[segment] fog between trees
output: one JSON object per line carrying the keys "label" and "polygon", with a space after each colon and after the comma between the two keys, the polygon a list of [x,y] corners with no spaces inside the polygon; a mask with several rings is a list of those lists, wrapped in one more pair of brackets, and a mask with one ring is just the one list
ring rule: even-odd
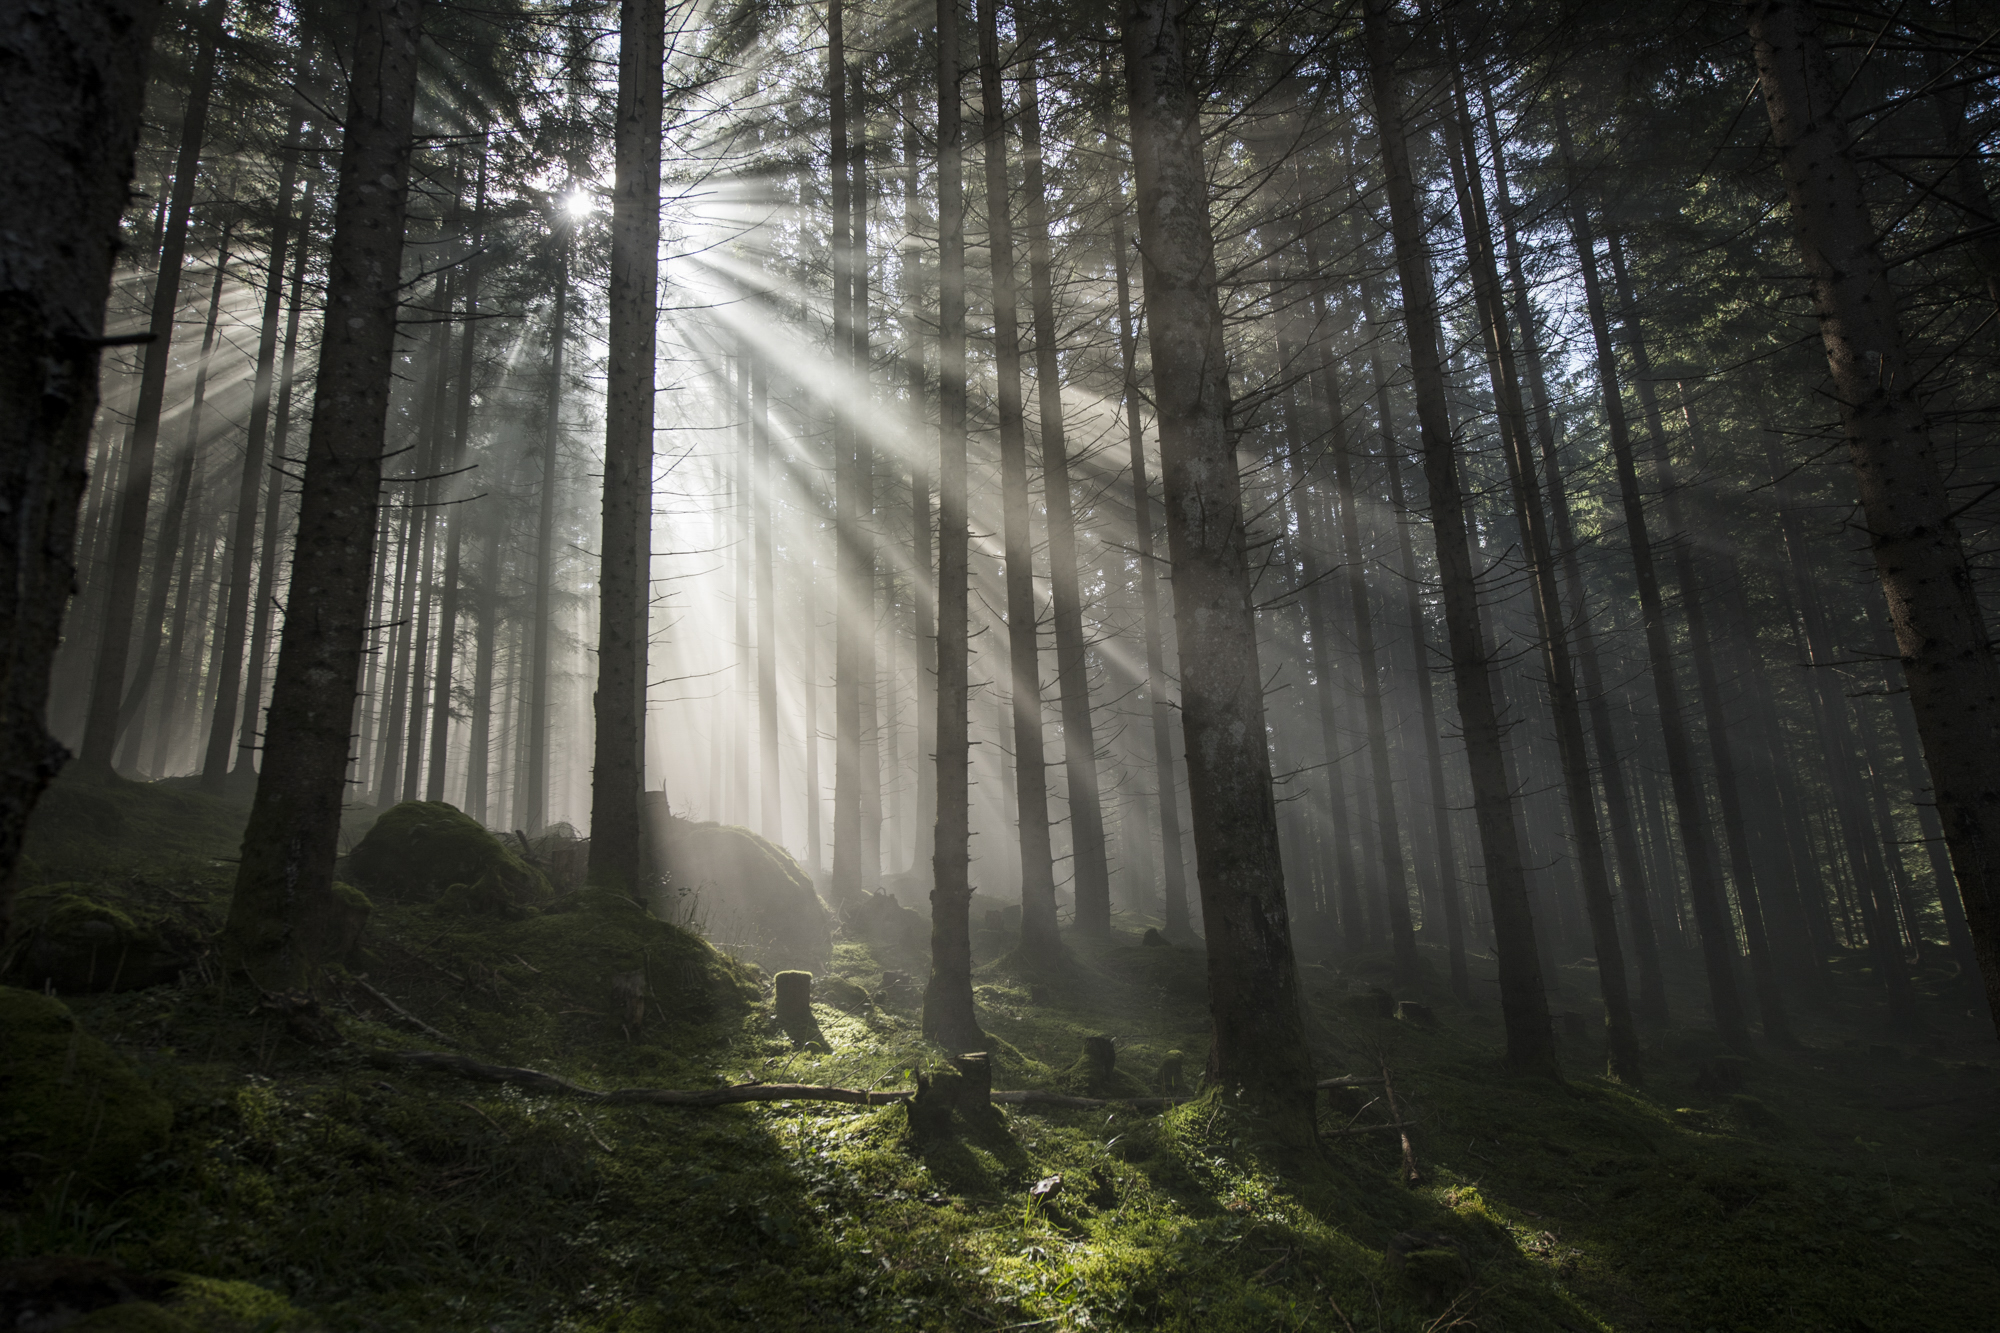
{"label": "fog between trees", "polygon": [[[2000,984],[2000,682],[1983,616],[1992,592],[2000,245],[1988,180],[1996,116],[1989,18],[1969,7],[1406,5],[761,5],[214,1],[163,8],[147,61],[131,202],[122,211],[82,493],[36,540],[76,571],[49,666],[60,579],[17,601],[12,638],[78,773],[256,790],[230,931],[238,958],[269,987],[311,983],[343,808],[445,800],[499,831],[576,830],[599,881],[638,889],[641,789],[686,817],[747,826],[795,855],[836,910],[886,891],[933,921],[926,1032],[971,1050],[969,913],[999,899],[1024,952],[1059,973],[1067,937],[1152,926],[1207,943],[1215,1075],[1281,1103],[1311,1078],[1297,1019],[1296,962],[1376,951],[1505,1012],[1509,1059],[1552,1070],[1551,1008],[1603,1008],[1610,1071],[1643,1080],[1636,1032],[1670,1019],[1667,978],[1700,976],[1708,1021],[1733,1043],[1789,1041],[1790,1016],[1826,1002],[1833,960],[1861,953],[1884,1028],[1918,1022],[1910,968],[1948,959],[1968,1008],[1989,1012]],[[1597,993],[1555,995],[1557,965],[1589,957]],[[16,806],[48,780],[16,746]]]}

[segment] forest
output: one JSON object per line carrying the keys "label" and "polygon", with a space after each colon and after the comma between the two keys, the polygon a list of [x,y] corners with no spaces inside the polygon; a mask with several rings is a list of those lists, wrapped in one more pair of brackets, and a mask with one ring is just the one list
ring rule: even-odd
{"label": "forest", "polygon": [[2000,23],[1965,0],[1114,0],[6,0],[0,12],[0,734],[0,1329],[125,1333],[664,1329],[1865,1331],[1985,1329],[2000,1290],[2000,662],[1987,623],[2000,588]]}

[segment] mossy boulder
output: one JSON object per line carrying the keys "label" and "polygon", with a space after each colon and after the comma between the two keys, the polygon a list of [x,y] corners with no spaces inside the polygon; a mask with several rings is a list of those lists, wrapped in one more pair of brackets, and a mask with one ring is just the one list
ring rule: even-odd
{"label": "mossy boulder", "polygon": [[525,862],[482,825],[446,802],[402,802],[382,814],[346,860],[345,877],[371,897],[384,902],[431,903],[476,914],[503,915],[546,902],[555,894],[543,872]]}
{"label": "mossy boulder", "polygon": [[8,976],[22,986],[71,994],[137,989],[172,982],[191,961],[190,941],[170,923],[125,904],[119,904],[99,885],[64,881],[28,889],[17,898],[13,935],[16,951]]}
{"label": "mossy boulder", "polygon": [[172,1121],[171,1104],[144,1083],[128,1062],[105,1043],[83,1030],[65,1004],[43,995],[9,986],[0,991],[0,1134],[0,1183],[9,1178],[26,1182],[51,1179],[70,1172],[99,1187],[114,1191],[129,1184],[146,1154],[164,1148]]}
{"label": "mossy boulder", "polygon": [[662,917],[690,926],[708,938],[768,969],[823,970],[831,952],[833,921],[808,876],[788,852],[745,828],[675,818],[654,805],[647,810],[651,863],[657,877],[654,907]]}

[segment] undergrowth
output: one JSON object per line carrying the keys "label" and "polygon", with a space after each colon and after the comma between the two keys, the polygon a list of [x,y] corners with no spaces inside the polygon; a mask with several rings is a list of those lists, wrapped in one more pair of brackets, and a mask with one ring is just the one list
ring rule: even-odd
{"label": "undergrowth", "polygon": [[[81,1029],[108,1043],[174,1111],[171,1132],[114,1190],[46,1174],[0,1198],[0,1257],[72,1252],[265,1288],[290,1300],[271,1328],[621,1331],[727,1329],[1534,1330],[1941,1330],[1990,1328],[2000,1216],[1992,1040],[1939,1008],[1921,1049],[1887,1043],[1869,1026],[1807,1023],[1806,1045],[1738,1061],[1695,1029],[1652,1034],[1643,1088],[1607,1081],[1589,1049],[1566,1050],[1566,1083],[1514,1077],[1498,1063],[1498,1015],[1425,988],[1437,1028],[1354,1017],[1341,999],[1379,979],[1379,959],[1320,959],[1304,968],[1319,1072],[1392,1079],[1418,1176],[1410,1185],[1382,1085],[1362,1082],[1323,1101],[1321,1149],[1289,1155],[1265,1140],[1255,1115],[1216,1091],[1161,1114],[1010,1107],[941,1136],[918,1136],[903,1106],[861,1109],[801,1101],[700,1110],[607,1106],[383,1064],[370,1056],[424,1048],[542,1069],[590,1086],[696,1087],[753,1080],[899,1088],[945,1055],[920,1038],[916,959],[848,937],[816,984],[819,1050],[797,1046],[774,1026],[765,978],[621,899],[571,894],[555,911],[505,919],[426,905],[380,905],[361,952],[327,990],[341,1042],[309,1047],[208,957],[171,985],[67,999]],[[1119,1077],[1152,1089],[1172,1051],[1197,1075],[1206,1051],[1202,955],[1121,934],[1035,965],[983,955],[975,990],[1001,1088],[1065,1087],[1088,1035],[1116,1038]],[[53,804],[31,838],[31,882],[85,883],[109,900],[145,890],[147,909],[213,923],[226,899],[240,808],[138,786]],[[124,834],[91,840],[60,821],[121,804]],[[152,861],[143,848],[169,814],[180,831]]]}

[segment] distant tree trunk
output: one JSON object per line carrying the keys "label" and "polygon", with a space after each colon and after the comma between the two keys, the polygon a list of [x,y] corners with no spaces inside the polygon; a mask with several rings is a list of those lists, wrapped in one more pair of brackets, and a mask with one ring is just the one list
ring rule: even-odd
{"label": "distant tree trunk", "polygon": [[246,637],[259,496],[265,478],[264,452],[277,351],[293,191],[304,115],[295,112],[284,141],[273,225],[269,237],[265,294],[245,450],[227,561],[227,596],[213,642],[217,706],[211,722],[201,769],[201,788],[210,795],[220,795],[225,789],[232,756]]}
{"label": "distant tree trunk", "polygon": [[[1301,497],[1298,505],[1299,549],[1305,592],[1302,602],[1311,646],[1317,720],[1324,763],[1319,779],[1326,792],[1329,836],[1333,844],[1334,878],[1329,898],[1337,901],[1342,943],[1348,954],[1360,954],[1368,945],[1354,857],[1336,700],[1335,665],[1328,583],[1332,572],[1324,567],[1320,548],[1319,512],[1309,488],[1309,466],[1303,452],[1303,433],[1295,422],[1295,402],[1288,402],[1286,417],[1292,483]],[[1280,363],[1291,364],[1290,347],[1281,346]]]}
{"label": "distant tree trunk", "polygon": [[[379,768],[373,791],[374,805],[385,806],[395,803],[401,788],[405,731],[408,714],[409,661],[411,650],[411,623],[420,548],[415,513],[407,500],[390,506],[390,526],[398,529],[395,573],[389,591],[393,609],[387,619],[391,637],[389,648],[382,654],[381,677],[369,672],[379,704],[376,730]],[[385,557],[383,568],[386,574],[389,565]],[[362,780],[367,781],[367,769],[363,769]]]}
{"label": "distant tree trunk", "polygon": [[1712,648],[1706,591],[1695,564],[1695,546],[1687,527],[1636,302],[1617,235],[1606,237],[1628,348],[1633,359],[1634,385],[1647,421],[1664,518],[1671,534],[1674,574],[1681,601],[1710,750],[1717,801],[1721,811],[1730,868],[1750,954],[1753,983],[1767,1039],[1786,1045],[1794,1042],[1787,1019],[1781,979],[1773,957],[1740,792],[1730,724],[1723,707],[1724,695]]}
{"label": "distant tree trunk", "polygon": [[777,481],[772,452],[767,357],[753,352],[752,413],[752,473],[757,653],[757,689],[759,726],[760,832],[774,843],[783,840],[779,709],[777,685],[778,650],[772,493]]}
{"label": "distant tree trunk", "polygon": [[809,870],[816,886],[822,885],[826,870],[822,838],[823,806],[822,773],[819,752],[819,682],[817,674],[818,640],[818,612],[817,565],[810,565],[806,572],[801,619],[805,796],[806,835]]}
{"label": "distant tree trunk", "polygon": [[[861,783],[861,677],[874,624],[865,611],[873,596],[860,571],[860,511],[865,503],[854,457],[860,428],[843,402],[843,385],[834,389],[831,436],[835,458],[835,578],[836,582],[834,843],[830,888],[837,907],[857,902],[865,887],[862,840],[863,807]],[[836,367],[851,367],[854,347],[852,195],[848,113],[848,79],[843,27],[845,0],[834,0],[828,11],[828,63],[826,83],[830,123],[830,173],[833,356]]]}
{"label": "distant tree trunk", "polygon": [[1570,643],[1582,675],[1582,695],[1598,757],[1597,771],[1636,957],[1639,984],[1635,1013],[1638,1021],[1662,1028],[1668,1021],[1666,992],[1638,835],[1638,821],[1623,774],[1567,494],[1558,451],[1536,321],[1522,265],[1502,141],[1489,94],[1483,98],[1503,232],[1508,283],[1529,386],[1551,524],[1551,537],[1569,594],[1568,617],[1574,629]]}
{"label": "distant tree trunk", "polygon": [[[933,548],[932,477],[919,444],[911,448],[912,598],[914,619],[916,731],[913,872],[931,865],[935,849],[936,769],[932,761],[936,750],[937,703],[936,698],[937,643]],[[921,150],[915,81],[905,83],[902,95],[902,147],[905,242],[898,276],[903,297],[904,359],[910,413],[919,420],[924,413],[926,389],[925,355],[920,332],[924,280],[920,180]]]}
{"label": "distant tree trunk", "polygon": [[1910,697],[1996,1029],[2000,1029],[2000,785],[1993,781],[1993,755],[2000,750],[2000,674],[1930,437],[1916,371],[1906,357],[1893,289],[1851,154],[1836,87],[1810,11],[1792,0],[1746,0],[1743,4],[1801,255],[1807,264],[1822,334],[1879,573],[1894,623]]}
{"label": "distant tree trunk", "polygon": [[[467,521],[463,498],[439,515],[449,530],[440,585],[439,629],[429,725],[431,739],[425,791],[426,801],[443,802],[445,797],[449,753],[450,707],[457,655],[462,549]],[[480,168],[465,273],[464,322],[459,345],[459,359],[451,453],[446,472],[461,468],[470,445],[470,422],[477,367],[476,348],[479,325],[479,294],[483,265],[478,253],[483,243],[487,147],[482,136],[480,147]],[[462,178],[453,187],[462,191]]]}
{"label": "distant tree trunk", "polygon": [[1164,934],[1173,941],[1192,939],[1172,740],[1172,708],[1168,699],[1163,662],[1163,632],[1159,601],[1160,573],[1155,555],[1151,498],[1140,418],[1143,402],[1136,362],[1137,343],[1130,291],[1130,250],[1122,210],[1114,218],[1112,236],[1123,374],[1123,403],[1131,464],[1136,550],[1146,665],[1146,685],[1162,849]]}
{"label": "distant tree trunk", "polygon": [[171,712],[172,702],[149,692],[164,644],[164,623],[176,570],[192,557],[193,524],[187,517],[200,451],[201,428],[221,304],[230,256],[231,229],[226,225],[219,242],[197,370],[189,401],[188,415],[165,510],[155,539],[145,614],[138,624],[142,640],[140,656],[119,712],[119,764],[129,769],[137,766],[147,722],[157,723],[164,712]]}
{"label": "distant tree trunk", "polygon": [[1365,32],[1417,404],[1451,658],[1492,916],[1509,1063],[1521,1068],[1555,1073],[1557,1066],[1530,904],[1490,660],[1481,624],[1464,503],[1449,421],[1436,299],[1410,165],[1401,92],[1390,40],[1386,0],[1364,0]]}
{"label": "distant tree trunk", "polygon": [[977,1022],[971,984],[969,849],[969,531],[967,513],[967,417],[965,223],[962,154],[962,74],[959,0],[937,0],[939,371],[940,449],[939,453],[937,626],[936,815],[933,839],[931,909],[931,971],[924,994],[923,1033],[930,1041],[963,1051],[983,1050],[987,1041]]}
{"label": "distant tree trunk", "polygon": [[588,876],[593,883],[636,890],[643,874],[640,806],[644,785],[658,289],[665,0],[621,0],[610,282],[597,688],[594,701],[595,739]]}
{"label": "distant tree trunk", "polygon": [[1739,1046],[1748,1041],[1738,983],[1736,935],[1718,874],[1704,794],[1691,752],[1648,528],[1597,267],[1595,240],[1586,205],[1577,197],[1567,123],[1559,111],[1557,132],[1571,187],[1570,219],[1595,346],[1598,376],[1638,592],[1650,671],[1680,840],[1686,852],[1686,885],[1695,917],[1714,1021],[1724,1040]]}
{"label": "distant tree trunk", "polygon": [[1517,518],[1529,561],[1534,607],[1571,836],[1606,1015],[1607,1067],[1611,1076],[1634,1084],[1642,1080],[1642,1065],[1631,1009],[1627,976],[1606,863],[1564,611],[1511,340],[1489,218],[1463,87],[1455,83],[1456,116],[1447,121],[1446,134],[1495,397],[1501,408],[1501,430]]}
{"label": "distant tree trunk", "polygon": [[[252,618],[249,655],[244,674],[244,697],[240,733],[231,776],[241,781],[254,781],[263,719],[263,688],[273,614],[279,554],[283,547],[282,526],[284,494],[283,474],[275,472],[266,490],[257,586]],[[270,450],[274,468],[286,461],[300,326],[314,184],[309,178],[300,203],[298,241],[294,249],[284,347],[279,372]]]}
{"label": "distant tree trunk", "polygon": [[1096,935],[1109,934],[1111,923],[1110,888],[1077,568],[1076,542],[1057,339],[1050,239],[1035,62],[1028,60],[1020,73],[1024,165],[1023,223],[1028,239],[1042,464],[1045,483],[1052,605],[1072,840],[1077,930]]}
{"label": "distant tree trunk", "polygon": [[[125,452],[123,489],[118,502],[113,550],[104,580],[105,600],[84,735],[78,755],[79,767],[92,777],[109,777],[119,735],[153,479],[154,465],[186,244],[186,235],[215,75],[216,43],[229,0],[208,0],[195,21],[197,54],[183,119],[163,253],[157,274],[132,440]],[[103,32],[116,32],[125,18],[139,27],[151,26],[142,15],[153,7],[124,0],[105,12]],[[38,217],[55,216],[42,210],[43,185],[23,176],[24,192],[14,197],[34,200]],[[64,61],[56,67],[82,73]],[[36,19],[53,11],[37,9]]]}
{"label": "distant tree trunk", "polygon": [[391,387],[417,75],[418,0],[366,0],[359,5],[328,276],[326,318],[300,503],[299,534],[263,762],[224,936],[229,952],[259,986],[282,990],[310,984],[331,950],[352,942],[353,909],[335,894],[333,877],[360,659],[365,643],[382,459]]}
{"label": "distant tree trunk", "polygon": [[732,574],[732,643],[735,651],[733,704],[728,710],[731,734],[730,757],[732,822],[749,827],[749,714],[755,686],[755,647],[751,641],[754,526],[754,429],[752,421],[752,351],[748,338],[739,338],[734,403],[736,446],[730,461]]}
{"label": "distant tree trunk", "polygon": [[1021,949],[1024,957],[1045,964],[1059,943],[1047,800],[1043,715],[1040,690],[1037,612],[1033,582],[1027,449],[1021,380],[1016,275],[1011,219],[1011,196],[997,21],[998,0],[977,0],[984,162],[993,294],[1006,602],[1022,903]]}
{"label": "distant tree trunk", "polygon": [[[411,573],[416,613],[410,637],[415,655],[406,684],[407,704],[403,714],[406,732],[402,765],[400,800],[413,801],[419,796],[428,714],[426,685],[430,674],[430,654],[433,642],[432,613],[437,597],[437,544],[440,517],[437,507],[441,474],[448,469],[453,444],[446,422],[451,344],[450,320],[441,318],[433,325],[425,398],[419,471],[411,493],[413,526],[419,552]],[[441,277],[433,286],[429,309],[448,313],[455,301],[455,272]]]}
{"label": "distant tree trunk", "polygon": [[1230,396],[1196,87],[1200,54],[1188,48],[1187,11],[1172,0],[1127,0],[1120,13],[1138,202],[1139,232],[1158,418],[1182,678],[1182,701],[1200,891],[1207,938],[1208,991],[1213,1037],[1207,1072],[1212,1083],[1247,1092],[1281,1142],[1307,1142],[1313,1137],[1313,1073],[1305,1040],[1280,851],[1250,587],[1240,475],[1229,427]]}
{"label": "distant tree trunk", "polygon": [[496,712],[493,689],[500,615],[500,593],[504,548],[509,526],[504,497],[496,495],[487,514],[488,529],[480,566],[473,649],[474,655],[465,791],[465,813],[484,824],[488,818],[493,745],[492,719]]}
{"label": "distant tree trunk", "polygon": [[145,729],[136,718],[126,737],[132,756],[131,767],[156,779],[166,777],[172,742],[183,705],[180,680],[186,632],[192,605],[200,582],[195,576],[197,562],[203,558],[202,541],[206,486],[198,483],[190,488],[195,493],[186,511],[178,570],[179,583],[173,599],[173,609],[159,635],[163,642],[164,672],[152,694],[152,706],[144,711],[154,740],[150,764],[141,759]]}
{"label": "distant tree trunk", "polygon": [[[1404,589],[1404,608],[1423,739],[1438,895],[1445,926],[1450,983],[1454,996],[1462,1003],[1471,1003],[1472,991],[1466,959],[1463,916],[1442,753],[1441,726],[1436,710],[1425,618],[1410,531],[1412,521],[1402,482],[1400,447],[1395,438],[1387,378],[1381,361],[1380,342],[1370,337],[1371,374],[1391,505],[1397,523],[1398,575]],[[1364,301],[1372,332],[1374,300],[1372,290],[1364,286]]]}
{"label": "distant tree trunk", "polygon": [[1767,460],[1778,501],[1778,516],[1803,626],[1818,733],[1823,737],[1827,780],[1833,796],[1842,843],[1847,855],[1875,977],[1886,989],[1892,1026],[1906,1031],[1917,1027],[1916,995],[1896,939],[1895,916],[1886,869],[1869,834],[1867,806],[1856,765],[1854,722],[1842,679],[1834,671],[1839,655],[1813,582],[1801,524],[1792,500],[1790,476],[1773,437],[1766,437]]}
{"label": "distant tree trunk", "polygon": [[543,440],[536,545],[536,576],[530,632],[532,645],[529,673],[525,744],[525,778],[520,780],[510,822],[528,833],[540,832],[548,820],[549,708],[555,541],[554,536],[570,272],[568,242],[560,241],[559,271],[551,320],[551,378]]}
{"label": "distant tree trunk", "polygon": [[850,167],[848,277],[851,345],[849,355],[861,410],[848,424],[854,502],[850,529],[853,606],[856,615],[854,677],[858,704],[856,734],[861,813],[860,881],[868,893],[881,888],[881,840],[883,817],[881,761],[881,716],[876,599],[878,573],[875,529],[876,494],[871,363],[868,228],[872,186],[869,176],[868,96],[861,64],[851,70],[851,104],[857,115],[856,133],[848,151]]}

